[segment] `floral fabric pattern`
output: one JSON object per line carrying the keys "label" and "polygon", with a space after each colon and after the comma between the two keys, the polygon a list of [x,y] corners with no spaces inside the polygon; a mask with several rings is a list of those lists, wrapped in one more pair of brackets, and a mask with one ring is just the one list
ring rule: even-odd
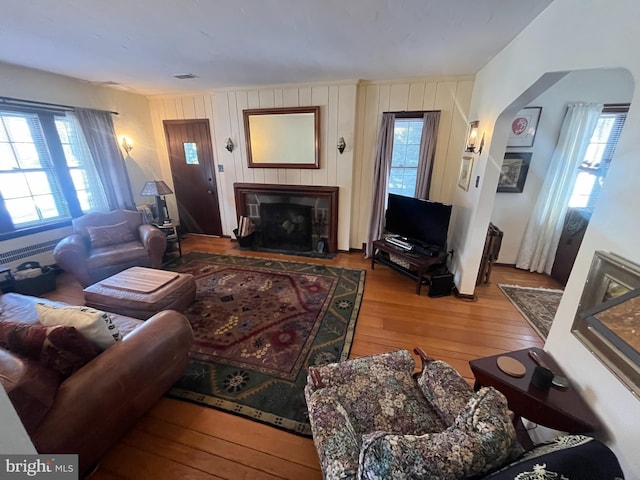
{"label": "floral fabric pattern", "polygon": [[404,350],[326,365],[310,371],[305,392],[313,435],[325,479],[387,479],[398,478],[457,479],[486,473],[515,458],[522,451],[515,439],[515,431],[508,416],[506,399],[493,388],[485,388],[475,394],[457,372],[444,362],[429,362],[417,383],[412,376],[415,364],[409,352]]}

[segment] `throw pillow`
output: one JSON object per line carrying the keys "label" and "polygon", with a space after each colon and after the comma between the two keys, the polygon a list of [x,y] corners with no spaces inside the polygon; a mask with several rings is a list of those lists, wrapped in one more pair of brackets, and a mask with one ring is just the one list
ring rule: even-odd
{"label": "throw pillow", "polygon": [[60,325],[54,326],[21,323],[12,321],[0,322],[0,345],[20,355],[37,361],[60,374],[66,378],[99,354],[96,347],[73,327]]}
{"label": "throw pillow", "polygon": [[127,221],[122,222],[114,225],[96,226],[90,226],[86,228],[90,238],[92,248],[97,248],[115,245],[136,240],[136,236],[130,227]]}
{"label": "throw pillow", "polygon": [[52,326],[57,325],[64,325],[73,326],[83,335],[90,340],[101,352],[121,339],[121,335],[117,327],[113,322],[109,314],[86,306],[73,306],[57,307],[41,304],[36,304],[36,307],[40,322],[44,325]]}

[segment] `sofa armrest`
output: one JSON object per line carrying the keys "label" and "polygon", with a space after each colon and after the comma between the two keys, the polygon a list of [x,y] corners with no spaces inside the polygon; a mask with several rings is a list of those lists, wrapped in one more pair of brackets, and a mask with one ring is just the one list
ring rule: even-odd
{"label": "sofa armrest", "polygon": [[151,267],[158,268],[162,265],[162,258],[166,250],[167,241],[166,236],[161,230],[152,225],[146,224],[141,224],[138,229],[140,240],[149,254]]}
{"label": "sofa armrest", "polygon": [[[484,478],[488,480],[511,480],[543,468],[547,472],[552,472],[558,478],[612,480],[622,480],[624,475],[618,460],[613,452],[608,447],[598,440],[582,435],[567,435],[556,438],[554,441],[537,446],[515,462]],[[544,475],[545,471],[539,471],[539,475]]]}
{"label": "sofa armrest", "polygon": [[76,271],[79,266],[84,266],[90,254],[90,249],[85,239],[80,234],[74,233],[64,238],[58,242],[53,251],[53,254],[57,264],[66,271]]}
{"label": "sofa armrest", "polygon": [[421,435],[399,435],[377,432],[363,436],[363,443],[359,460],[359,478],[364,479],[399,478],[421,478],[445,480],[471,477],[488,473],[512,460],[521,454],[522,450],[515,440],[515,431],[508,415],[506,400],[498,391],[492,388],[484,388],[474,395],[452,425],[444,432]]}
{"label": "sofa armrest", "polygon": [[90,253],[90,246],[84,237],[76,232],[60,240],[54,249],[53,253],[56,264],[63,270],[74,275],[81,285],[85,286],[91,283],[90,275],[87,268],[88,260]]}
{"label": "sofa armrest", "polygon": [[421,374],[418,379],[418,384],[427,400],[439,411],[441,419],[448,426],[452,424],[460,412],[471,398],[474,392],[457,371],[448,364],[442,361],[432,361],[427,363],[423,363],[423,369]]}
{"label": "sofa armrest", "polygon": [[39,452],[54,453],[79,453],[81,472],[93,463],[145,413],[171,386],[183,373],[187,364],[188,352],[192,342],[192,329],[186,317],[175,311],[168,310],[156,314],[122,340],[106,350],[73,374],[60,385],[55,401],[48,415],[31,438]]}
{"label": "sofa armrest", "polygon": [[313,438],[318,454],[325,480],[336,479],[354,479],[357,473],[361,439],[356,433],[343,406],[332,394],[332,392],[325,390],[320,390],[313,393],[308,392],[307,402],[311,426],[314,433]]}

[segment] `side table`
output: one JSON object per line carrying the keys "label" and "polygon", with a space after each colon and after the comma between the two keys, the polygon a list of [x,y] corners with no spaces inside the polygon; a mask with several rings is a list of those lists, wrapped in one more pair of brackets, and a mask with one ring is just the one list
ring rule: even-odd
{"label": "side table", "polygon": [[157,228],[161,230],[166,235],[167,239],[167,250],[164,254],[169,253],[177,247],[178,251],[180,257],[182,257],[181,240],[180,233],[180,226],[170,223],[166,223],[164,224],[152,224]]}
{"label": "side table", "polygon": [[[552,386],[547,390],[541,390],[531,385],[531,380],[536,364],[529,356],[529,350],[535,351],[555,374],[563,375],[562,371],[550,355],[539,348],[530,348],[503,354],[472,360],[469,363],[475,378],[475,389],[486,386],[492,386],[505,395],[510,409],[514,414],[513,422],[519,435],[518,438],[525,448],[530,447],[532,444],[521,422],[521,417],[550,428],[570,433],[584,433],[600,429],[600,422],[591,409],[572,386],[562,389]],[[521,362],[525,367],[526,371],[523,377],[517,378],[504,373],[497,365],[497,359],[502,356],[511,357]]]}

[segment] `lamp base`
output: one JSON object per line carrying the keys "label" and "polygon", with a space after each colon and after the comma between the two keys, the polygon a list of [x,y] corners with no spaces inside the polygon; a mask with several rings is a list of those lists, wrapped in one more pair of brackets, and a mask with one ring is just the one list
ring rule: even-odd
{"label": "lamp base", "polygon": [[157,222],[159,224],[164,224],[171,223],[171,219],[169,217],[168,209],[166,204],[166,200],[160,196],[156,196],[156,200]]}

